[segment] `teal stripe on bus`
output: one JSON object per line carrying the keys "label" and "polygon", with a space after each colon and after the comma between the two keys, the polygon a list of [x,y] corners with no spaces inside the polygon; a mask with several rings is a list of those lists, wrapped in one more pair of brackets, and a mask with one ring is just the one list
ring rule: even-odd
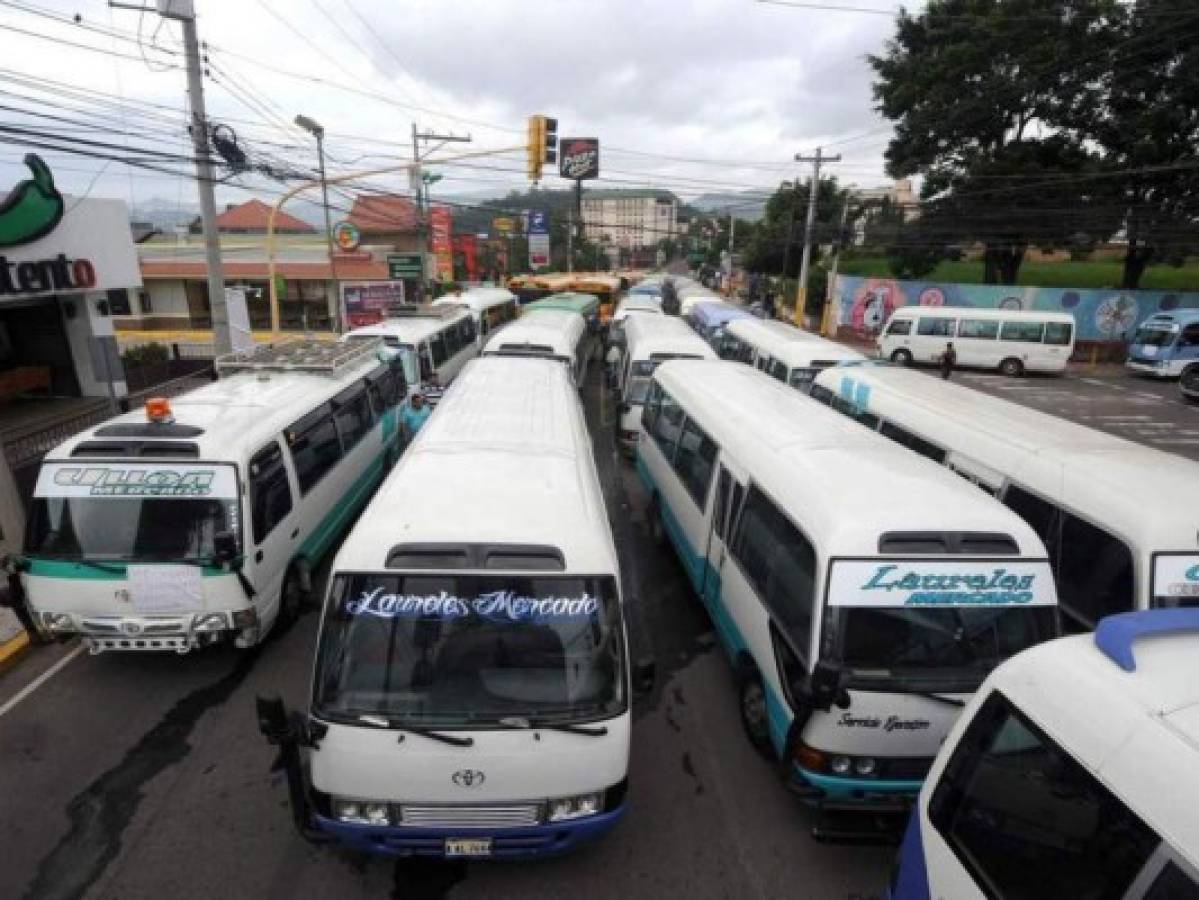
{"label": "teal stripe on bus", "polygon": [[324,556],[335,538],[365,504],[382,478],[386,447],[368,466],[342,497],[334,503],[331,510],[301,545],[298,554],[314,562]]}
{"label": "teal stripe on bus", "polygon": [[[126,567],[130,564],[138,565],[175,564],[168,561],[135,561],[131,563],[126,561],[98,562],[94,565],[68,560],[49,559],[31,556],[26,558],[28,565],[25,573],[32,576],[74,580],[88,580],[107,581],[124,580],[127,576]],[[201,571],[202,577],[212,577],[231,574],[220,567],[202,566]]]}

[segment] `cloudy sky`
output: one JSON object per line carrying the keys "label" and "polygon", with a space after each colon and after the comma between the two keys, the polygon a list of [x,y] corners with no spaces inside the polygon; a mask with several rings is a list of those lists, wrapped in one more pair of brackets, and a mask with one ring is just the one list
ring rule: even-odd
{"label": "cloudy sky", "polygon": [[[879,51],[893,28],[889,16],[770,4],[745,0],[196,0],[200,38],[208,44],[205,88],[210,118],[223,124],[252,161],[285,176],[314,163],[313,141],[290,123],[301,112],[325,126],[331,174],[394,165],[411,155],[411,127],[472,136],[472,144],[447,145],[440,154],[523,145],[525,116],[536,111],[557,116],[563,136],[600,137],[604,183],[614,186],[659,186],[689,197],[705,193],[770,188],[796,171],[792,156],[824,144],[845,160],[832,168],[845,182],[883,184],[881,156],[890,129],[873,112],[866,54]],[[123,156],[152,152],[141,159],[167,173],[42,149],[65,192],[194,204],[195,184],[175,172],[189,172],[180,27],[151,13],[108,9],[104,0],[0,0],[3,59],[0,70],[0,125],[94,142],[95,152]],[[478,196],[524,185],[522,154],[444,166],[433,194]],[[20,159],[38,135],[0,131],[0,189],[24,176]],[[248,191],[271,202],[284,182],[254,173],[219,189],[219,203],[245,199]],[[368,183],[378,189],[404,189],[405,175],[384,172]],[[887,0],[823,0],[823,4],[887,9]]]}

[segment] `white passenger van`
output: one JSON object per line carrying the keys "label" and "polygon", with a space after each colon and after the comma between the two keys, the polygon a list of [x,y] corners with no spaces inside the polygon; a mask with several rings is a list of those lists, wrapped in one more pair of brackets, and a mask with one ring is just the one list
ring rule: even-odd
{"label": "white passenger van", "polygon": [[641,407],[649,387],[649,377],[661,362],[671,359],[716,359],[716,351],[677,316],[633,316],[628,319],[624,327],[625,343],[619,363],[614,388],[620,399],[617,422],[619,444],[624,451],[631,454],[635,448],[641,416]]}
{"label": "white passenger van", "polygon": [[226,638],[245,648],[257,644],[278,622],[293,620],[306,602],[314,567],[369,498],[397,451],[397,405],[405,398],[404,379],[397,366],[381,363],[376,354],[393,355],[376,340],[351,344],[299,340],[219,359],[220,380],[172,400],[151,400],[146,407],[90,428],[49,452],[38,475],[21,563],[21,584],[32,616],[48,634],[61,637],[79,634],[93,653],[110,650],[171,650],[180,653]]}
{"label": "white passenger van", "polygon": [[406,376],[412,388],[436,374],[441,385],[448,385],[468,361],[478,355],[474,315],[469,309],[451,304],[439,306],[414,306],[393,308],[386,320],[348,331],[340,340],[348,342],[377,338],[382,338],[387,346],[400,350]]}
{"label": "white passenger van", "polygon": [[515,294],[505,288],[499,287],[482,286],[471,288],[435,299],[431,304],[435,307],[445,306],[454,307],[461,307],[469,310],[474,322],[478,342],[480,347],[492,331],[513,320],[519,315],[519,303]]}
{"label": "white passenger van", "polygon": [[972,308],[905,306],[895,310],[878,337],[881,358],[903,365],[938,362],[948,343],[953,342],[959,366],[996,369],[1008,376],[1018,376],[1026,372],[1057,373],[1064,371],[1074,349],[1076,328],[1072,313],[1060,312]]}
{"label": "white passenger van", "polygon": [[865,431],[752,369],[729,361],[674,361],[657,368],[646,402],[637,453],[637,469],[650,497],[651,532],[669,537],[734,666],[743,724],[752,743],[782,763],[792,790],[821,809],[901,810],[913,800],[939,746],[965,701],[995,665],[1012,654],[1057,635],[1055,591],[1043,544],[1019,517],[949,473]]}
{"label": "white passenger van", "polygon": [[948,382],[884,364],[865,364],[821,373],[811,395],[924,456],[940,462],[1005,503],[1035,528],[1049,550],[1067,630],[1093,629],[1100,618],[1115,613],[1158,606],[1199,606],[1199,463]]}
{"label": "white passenger van", "polygon": [[788,323],[764,320],[749,317],[732,320],[725,328],[724,357],[749,364],[779,381],[804,392],[808,392],[816,375],[824,369],[847,362],[861,361],[866,358],[860,353],[835,342],[802,330]]}
{"label": "white passenger van", "polygon": [[265,734],[283,745],[294,809],[301,810],[300,825],[360,850],[395,855],[510,857],[560,853],[611,828],[624,810],[631,728],[630,675],[617,557],[580,402],[565,367],[546,359],[485,357],[467,367],[348,536],[333,564],[316,655],[310,708],[297,729],[277,698],[260,701],[260,723]]}
{"label": "white passenger van", "polygon": [[998,668],[973,698],[942,747],[911,818],[887,897],[891,900],[1014,898],[1029,900],[1108,897],[1129,900],[1193,900],[1199,896],[1199,683],[1195,676],[1199,647],[1199,610],[1157,610],[1118,615],[1101,621],[1095,635],[1067,637],[1021,653]]}
{"label": "white passenger van", "polygon": [[484,356],[530,356],[554,359],[565,364],[579,388],[583,385],[591,358],[590,341],[586,320],[579,314],[567,310],[545,309],[525,316],[493,333],[483,349]]}

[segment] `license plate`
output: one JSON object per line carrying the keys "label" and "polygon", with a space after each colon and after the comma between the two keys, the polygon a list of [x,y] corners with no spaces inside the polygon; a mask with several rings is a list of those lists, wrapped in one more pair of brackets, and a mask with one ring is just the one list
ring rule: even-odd
{"label": "license plate", "polygon": [[445,857],[486,857],[491,855],[492,849],[492,839],[445,839]]}

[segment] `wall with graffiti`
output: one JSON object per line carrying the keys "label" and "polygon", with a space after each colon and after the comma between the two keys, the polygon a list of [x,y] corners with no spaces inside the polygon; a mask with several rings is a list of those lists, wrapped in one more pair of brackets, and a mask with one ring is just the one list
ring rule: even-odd
{"label": "wall with graffiti", "polygon": [[1110,289],[1081,289],[922,282],[852,276],[839,276],[834,287],[836,325],[864,338],[875,336],[894,308],[910,305],[1021,309],[1071,312],[1075,317],[1078,341],[1125,342],[1132,336],[1137,324],[1152,314],[1162,311],[1199,308],[1199,292],[1125,291]]}

